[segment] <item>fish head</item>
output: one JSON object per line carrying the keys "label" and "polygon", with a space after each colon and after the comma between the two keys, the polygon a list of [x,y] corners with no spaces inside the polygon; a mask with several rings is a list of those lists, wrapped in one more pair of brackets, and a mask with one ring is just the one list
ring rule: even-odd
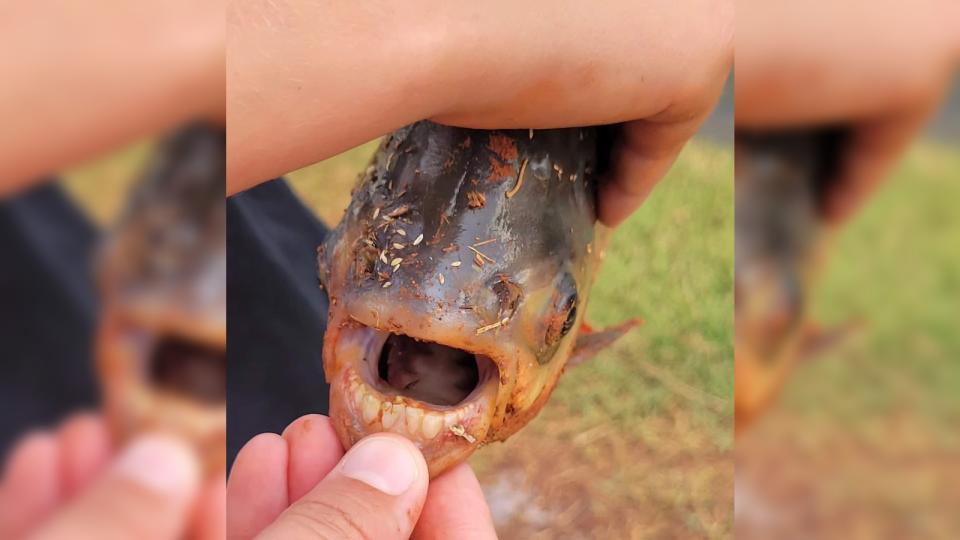
{"label": "fish head", "polygon": [[145,430],[171,431],[194,443],[210,470],[225,467],[226,329],[224,163],[224,130],[198,125],[186,127],[161,142],[145,173],[134,185],[120,219],[107,234],[97,254],[96,271],[102,305],[96,340],[96,353],[107,420],[120,441]]}
{"label": "fish head", "polygon": [[596,223],[595,202],[598,135],[596,129],[566,129],[531,132],[468,130],[422,122],[400,130],[385,140],[361,179],[345,217],[319,254],[321,281],[330,296],[330,314],[323,355],[326,375],[331,387],[331,419],[346,447],[368,434],[385,430],[403,434],[421,447],[433,476],[461,461],[483,443],[504,439],[530,421],[545,403],[574,351],[592,280],[599,263],[605,229]]}

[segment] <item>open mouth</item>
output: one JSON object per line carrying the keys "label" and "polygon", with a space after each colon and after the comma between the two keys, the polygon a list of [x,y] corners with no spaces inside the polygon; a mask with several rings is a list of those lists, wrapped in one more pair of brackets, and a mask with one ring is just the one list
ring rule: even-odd
{"label": "open mouth", "polygon": [[401,334],[390,334],[384,343],[377,366],[377,371],[380,383],[385,383],[396,393],[430,404],[440,406],[451,406],[461,402],[476,388],[479,382],[479,359],[474,355],[462,350],[435,343],[422,341]]}
{"label": "open mouth", "polygon": [[337,357],[348,359],[344,398],[347,409],[352,411],[356,428],[365,433],[387,430],[403,434],[417,442],[427,443],[445,432],[471,443],[483,439],[489,426],[499,385],[498,367],[491,358],[446,345],[366,327],[346,329],[338,341]]}
{"label": "open mouth", "polygon": [[165,335],[158,339],[149,354],[147,366],[148,380],[157,389],[191,401],[212,405],[224,404],[226,400],[226,355],[224,350],[172,335]]}

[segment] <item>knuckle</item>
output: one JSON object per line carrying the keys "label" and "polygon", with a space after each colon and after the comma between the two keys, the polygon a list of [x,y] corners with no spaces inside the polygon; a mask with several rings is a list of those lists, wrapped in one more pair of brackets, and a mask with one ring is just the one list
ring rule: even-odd
{"label": "knuckle", "polygon": [[330,538],[356,540],[373,540],[374,535],[360,516],[377,515],[373,511],[351,512],[348,508],[364,508],[348,497],[338,496],[337,502],[319,499],[303,499],[291,507],[288,511],[289,517],[318,538]]}

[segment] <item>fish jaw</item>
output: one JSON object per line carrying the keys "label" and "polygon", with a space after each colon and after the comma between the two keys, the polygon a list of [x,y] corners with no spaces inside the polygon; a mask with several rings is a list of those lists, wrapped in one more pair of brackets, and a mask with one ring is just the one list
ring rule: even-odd
{"label": "fish jaw", "polygon": [[[143,319],[132,318],[129,313],[114,306],[107,306],[102,315],[96,338],[96,349],[105,416],[111,431],[119,441],[125,441],[141,433],[159,431],[176,434],[190,443],[200,457],[204,472],[211,476],[226,469],[226,402],[205,402],[162,390],[155,385],[145,374],[151,351],[159,334],[154,328],[143,326]],[[205,329],[189,337],[199,343],[208,338],[215,330]],[[210,338],[208,345],[212,348],[225,348],[225,336],[221,334],[220,339]]]}
{"label": "fish jaw", "polygon": [[399,434],[412,441],[423,452],[431,477],[435,477],[451,467],[463,461],[486,441],[496,410],[499,381],[498,372],[493,362],[478,362],[481,366],[478,381],[473,391],[461,401],[453,405],[437,405],[402,395],[378,378],[376,365],[389,333],[357,324],[338,328],[333,337],[332,356],[327,362],[327,377],[330,384],[330,418],[341,441],[347,449],[364,437],[378,432],[391,432]]}

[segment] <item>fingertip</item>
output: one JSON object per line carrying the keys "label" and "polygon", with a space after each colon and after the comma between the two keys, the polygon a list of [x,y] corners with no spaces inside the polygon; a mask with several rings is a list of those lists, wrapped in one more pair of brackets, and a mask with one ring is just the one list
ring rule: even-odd
{"label": "fingertip", "polygon": [[203,489],[195,511],[191,537],[200,540],[219,540],[227,537],[226,515],[227,511],[226,492],[226,472],[215,475],[211,480],[207,482]]}
{"label": "fingertip", "polygon": [[245,538],[253,537],[280,515],[289,504],[287,479],[288,471],[288,443],[279,434],[265,433],[256,436],[246,443],[237,455],[227,481],[227,536]]}
{"label": "fingertip", "polygon": [[393,496],[404,495],[414,499],[422,500],[426,493],[429,480],[429,472],[423,453],[408,439],[395,433],[383,432],[367,436],[356,444],[345,454],[338,467],[339,472],[345,476],[362,482],[382,492]]}
{"label": "fingertip", "polygon": [[99,416],[89,413],[77,413],[64,422],[59,430],[58,438],[61,449],[61,466],[64,497],[70,497],[89,484],[106,465],[111,455],[112,443],[108,428]]}
{"label": "fingertip", "polygon": [[133,440],[122,452],[112,467],[112,474],[136,484],[142,488],[172,500],[190,502],[199,488],[201,467],[195,450],[184,441],[174,436],[163,434],[148,434]]}
{"label": "fingertip", "polygon": [[60,452],[57,437],[52,433],[45,431],[34,431],[21,438],[8,457],[0,486],[0,533],[9,537],[17,537],[36,525],[41,520],[56,508],[60,500],[61,487],[59,475]]}
{"label": "fingertip", "polygon": [[[467,540],[492,539],[497,538],[491,515],[480,484],[475,474],[468,464],[462,463],[436,478],[431,482],[424,507],[412,537],[419,540],[437,538],[459,538]],[[463,512],[462,508],[470,508],[471,512]]]}
{"label": "fingertip", "polygon": [[343,456],[344,452],[332,425],[327,417],[319,414],[309,414],[301,417],[289,425],[284,431],[282,436],[288,446],[288,497],[291,502],[298,500],[307,493],[332,470]]}
{"label": "fingertip", "polygon": [[7,457],[2,477],[2,485],[21,479],[25,472],[35,470],[38,464],[51,465],[48,459],[57,455],[57,437],[49,431],[41,430],[35,430],[27,433],[13,446]]}
{"label": "fingertip", "polygon": [[640,205],[641,199],[638,197],[624,190],[622,186],[616,181],[612,181],[603,187],[599,199],[598,218],[603,225],[612,228],[616,227],[623,223],[636,208]]}

